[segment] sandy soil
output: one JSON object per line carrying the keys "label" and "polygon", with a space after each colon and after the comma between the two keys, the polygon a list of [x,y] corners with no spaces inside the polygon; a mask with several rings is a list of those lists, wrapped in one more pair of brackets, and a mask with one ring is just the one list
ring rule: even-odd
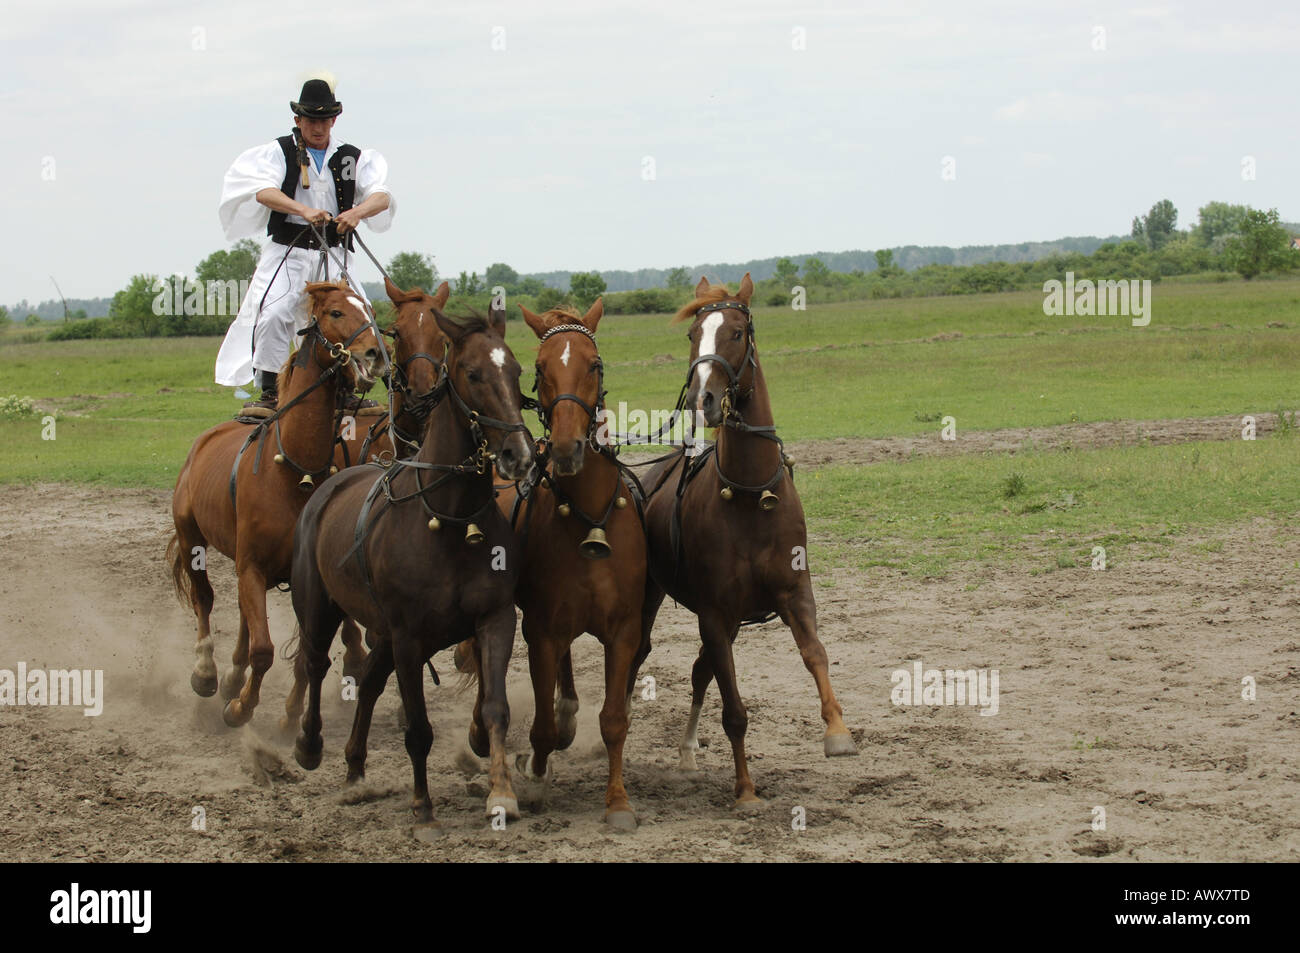
{"label": "sandy soil", "polygon": [[[223,726],[219,698],[199,699],[189,688],[194,621],[171,595],[162,558],[170,524],[167,493],[47,485],[0,488],[0,667],[103,668],[107,701],[98,719],[64,709],[0,708],[0,860],[485,860],[1294,860],[1300,857],[1300,637],[1295,626],[1300,588],[1278,570],[1300,564],[1300,537],[1266,522],[1247,523],[1216,539],[1223,548],[1179,546],[1169,558],[1032,576],[1012,569],[974,569],[928,584],[881,567],[865,574],[821,574],[817,580],[822,635],[833,662],[832,679],[862,753],[856,759],[824,759],[815,690],[789,635],[778,623],[744,631],[736,649],[740,684],[749,706],[751,770],[768,809],[744,818],[731,812],[733,772],[715,688],[705,705],[699,773],[679,772],[676,749],[689,706],[689,671],[698,643],[692,615],[667,604],[644,672],[656,679],[656,699],[637,699],[626,752],[628,788],[642,825],[633,834],[616,834],[601,823],[606,761],[597,726],[602,665],[598,643],[585,637],[574,648],[581,707],[578,740],[556,758],[556,778],[546,805],[526,806],[522,821],[495,832],[482,816],[486,777],[464,742],[472,696],[457,693],[453,676],[425,686],[435,733],[429,782],[442,831],[429,841],[413,838],[408,811],[411,770],[398,731],[395,683],[377,710],[366,785],[345,789],[342,752],[352,705],[339,699],[339,660],[326,681],[325,762],[315,773],[299,769],[278,729],[290,666],[278,658],[251,726],[235,731]],[[996,668],[1000,674],[999,714],[985,718],[973,707],[896,707],[890,701],[891,673],[919,658],[927,668]],[[213,566],[219,663],[229,658],[237,622],[231,564],[218,558]],[[520,641],[510,677],[512,750],[524,751],[533,708]],[[906,454],[867,442],[799,446],[801,463],[853,462]],[[293,629],[288,595],[271,593],[272,625],[282,643]],[[1067,438],[1127,439],[1135,425],[1087,425]],[[1141,425],[1144,433],[1177,433],[1177,422]],[[1240,697],[1246,675],[1258,685],[1255,702]],[[206,811],[206,832],[191,829],[196,806]],[[1096,807],[1105,809],[1106,830],[1091,830]],[[1067,437],[1021,430],[1041,443]],[[449,677],[450,652],[434,662]],[[1193,424],[1182,439],[1210,435]],[[801,807],[807,829],[791,829]]]}

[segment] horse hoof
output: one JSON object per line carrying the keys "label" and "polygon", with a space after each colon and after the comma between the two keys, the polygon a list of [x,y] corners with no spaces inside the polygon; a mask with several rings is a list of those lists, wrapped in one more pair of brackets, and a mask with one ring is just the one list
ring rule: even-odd
{"label": "horse hoof", "polygon": [[858,751],[851,735],[847,733],[827,734],[824,739],[824,752],[826,757],[856,756]]}
{"label": "horse hoof", "polygon": [[413,826],[412,833],[414,838],[422,843],[432,844],[438,842],[443,832],[441,827],[436,821],[430,820],[423,822],[418,822]]}
{"label": "horse hoof", "polygon": [[679,770],[686,772],[695,772],[699,770],[696,759],[696,749],[684,749],[679,749],[680,753]]}
{"label": "horse hoof", "polygon": [[318,737],[310,743],[304,735],[299,735],[295,742],[294,751],[295,760],[303,768],[309,771],[314,770],[320,765],[322,758],[323,740]]}
{"label": "horse hoof", "polygon": [[354,785],[365,779],[365,770],[364,765],[356,766],[349,764],[345,781],[346,785]]}
{"label": "horse hoof", "polygon": [[223,719],[227,726],[234,728],[240,727],[248,723],[251,719],[253,712],[251,708],[247,709],[241,704],[239,698],[234,698],[227,703],[223,710]]}
{"label": "horse hoof", "polygon": [[431,803],[423,802],[415,802],[412,806],[412,810],[415,822],[417,828],[424,826],[430,826],[435,824],[433,817],[433,811]]}
{"label": "horse hoof", "polygon": [[192,672],[191,677],[191,685],[194,692],[201,697],[210,697],[216,693],[218,688],[218,680],[216,675],[201,676],[198,672]]}
{"label": "horse hoof", "polygon": [[533,807],[541,807],[547,801],[553,777],[553,759],[548,758],[545,774],[540,776],[533,772],[533,757],[531,753],[517,755],[512,783],[518,799]]}
{"label": "horse hoof", "polygon": [[246,677],[244,672],[239,669],[232,669],[220,680],[220,692],[223,699],[229,701],[237,697],[242,690]]}
{"label": "horse hoof", "polygon": [[605,813],[604,821],[617,831],[628,832],[635,831],[638,825],[634,812],[628,808],[623,810],[611,811]]}
{"label": "horse hoof", "polygon": [[488,798],[486,804],[486,816],[490,819],[494,818],[498,808],[504,809],[506,820],[519,820],[521,816],[516,798],[512,796],[493,795]]}
{"label": "horse hoof", "polygon": [[766,803],[763,799],[751,794],[737,800],[732,807],[737,813],[746,814],[752,814],[757,813],[766,807]]}
{"label": "horse hoof", "polygon": [[557,737],[556,750],[567,750],[572,744],[576,736],[577,725],[576,716],[578,705],[578,701],[561,698],[555,702],[555,711],[557,730]]}

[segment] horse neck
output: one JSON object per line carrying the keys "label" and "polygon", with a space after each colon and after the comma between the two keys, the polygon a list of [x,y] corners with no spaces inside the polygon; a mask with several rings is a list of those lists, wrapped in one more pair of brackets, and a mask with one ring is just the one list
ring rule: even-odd
{"label": "horse neck", "polygon": [[[288,457],[307,469],[327,466],[332,458],[335,435],[335,409],[339,377],[337,372],[319,386],[312,387],[326,374],[312,353],[302,365],[294,367],[284,393],[278,400],[283,407],[301,395],[307,394],[279,419],[280,443]],[[312,343],[303,346],[315,348]]]}
{"label": "horse neck", "polygon": [[[779,444],[767,438],[725,426],[719,428],[717,442],[718,462],[729,479],[748,485],[758,485],[767,481],[777,469],[781,459]],[[746,424],[756,427],[773,426],[774,422],[769,396],[761,367],[755,355],[755,363],[752,394],[736,406]]]}
{"label": "horse neck", "polygon": [[585,445],[583,464],[579,472],[570,476],[553,476],[558,491],[589,517],[600,520],[618,487],[619,473],[617,465],[605,455],[597,452],[589,442]]}
{"label": "horse neck", "polygon": [[[443,398],[431,411],[416,460],[420,462],[454,466],[463,463],[478,450],[450,398]],[[447,479],[436,489],[425,494],[425,500],[431,506],[453,516],[467,515],[463,510],[475,505],[481,505],[492,492],[491,468],[482,476],[470,474]],[[449,476],[446,472],[420,473],[420,485],[426,485]]]}

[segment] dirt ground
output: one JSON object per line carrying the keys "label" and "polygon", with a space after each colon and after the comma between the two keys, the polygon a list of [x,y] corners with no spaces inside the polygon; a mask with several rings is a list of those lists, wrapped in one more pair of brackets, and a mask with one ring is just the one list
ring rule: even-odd
{"label": "dirt ground", "polygon": [[[413,838],[409,816],[410,770],[397,725],[394,681],[377,709],[366,784],[345,789],[342,750],[353,706],[340,698],[339,654],[326,682],[325,761],[315,773],[300,770],[278,729],[290,668],[278,657],[251,725],[232,731],[221,722],[219,697],[200,699],[189,688],[195,622],[171,593],[162,554],[170,529],[168,492],[44,485],[0,487],[0,667],[104,669],[106,704],[99,718],[66,709],[0,708],[0,860],[999,860],[1300,860],[1300,636],[1295,627],[1300,589],[1278,570],[1300,564],[1300,536],[1262,520],[1177,547],[1168,558],[1043,574],[975,566],[936,583],[916,580],[891,569],[817,575],[819,618],[834,685],[861,752],[857,758],[824,759],[815,689],[780,622],[742,631],[735,657],[748,710],[751,771],[768,807],[742,817],[731,811],[733,772],[715,687],[704,708],[698,773],[679,772],[676,751],[689,708],[689,672],[699,642],[692,615],[667,603],[643,674],[655,677],[655,699],[637,698],[626,751],[628,789],[641,823],[637,832],[619,835],[601,822],[606,764],[598,727],[602,662],[598,643],[584,636],[573,650],[582,706],[575,745],[556,755],[556,777],[546,805],[524,805],[523,819],[498,832],[484,818],[485,774],[464,741],[473,696],[456,692],[449,651],[434,657],[444,684],[425,683],[435,736],[429,781],[441,832],[429,839]],[[1237,437],[1237,417],[1199,421],[1098,425],[963,436],[963,452],[1135,440],[1138,427],[1155,441]],[[928,668],[999,670],[999,714],[985,718],[973,707],[902,707],[891,704],[891,674],[918,659]],[[936,438],[914,441],[832,441],[795,447],[801,465],[864,461],[950,450]],[[216,557],[214,630],[223,671],[238,627],[231,563]],[[510,675],[511,751],[524,751],[533,708],[521,640]],[[271,593],[271,622],[281,645],[293,630],[288,594]],[[1257,700],[1242,700],[1242,679],[1257,684]],[[206,831],[192,829],[193,808],[206,812]]]}

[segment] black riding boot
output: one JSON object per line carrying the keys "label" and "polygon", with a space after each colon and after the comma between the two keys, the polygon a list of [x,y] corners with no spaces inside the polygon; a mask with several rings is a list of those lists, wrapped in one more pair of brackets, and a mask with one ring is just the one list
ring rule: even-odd
{"label": "black riding boot", "polygon": [[261,397],[256,401],[246,402],[245,407],[258,407],[272,410],[276,408],[278,399],[277,388],[277,372],[263,370],[258,372],[261,391]]}

